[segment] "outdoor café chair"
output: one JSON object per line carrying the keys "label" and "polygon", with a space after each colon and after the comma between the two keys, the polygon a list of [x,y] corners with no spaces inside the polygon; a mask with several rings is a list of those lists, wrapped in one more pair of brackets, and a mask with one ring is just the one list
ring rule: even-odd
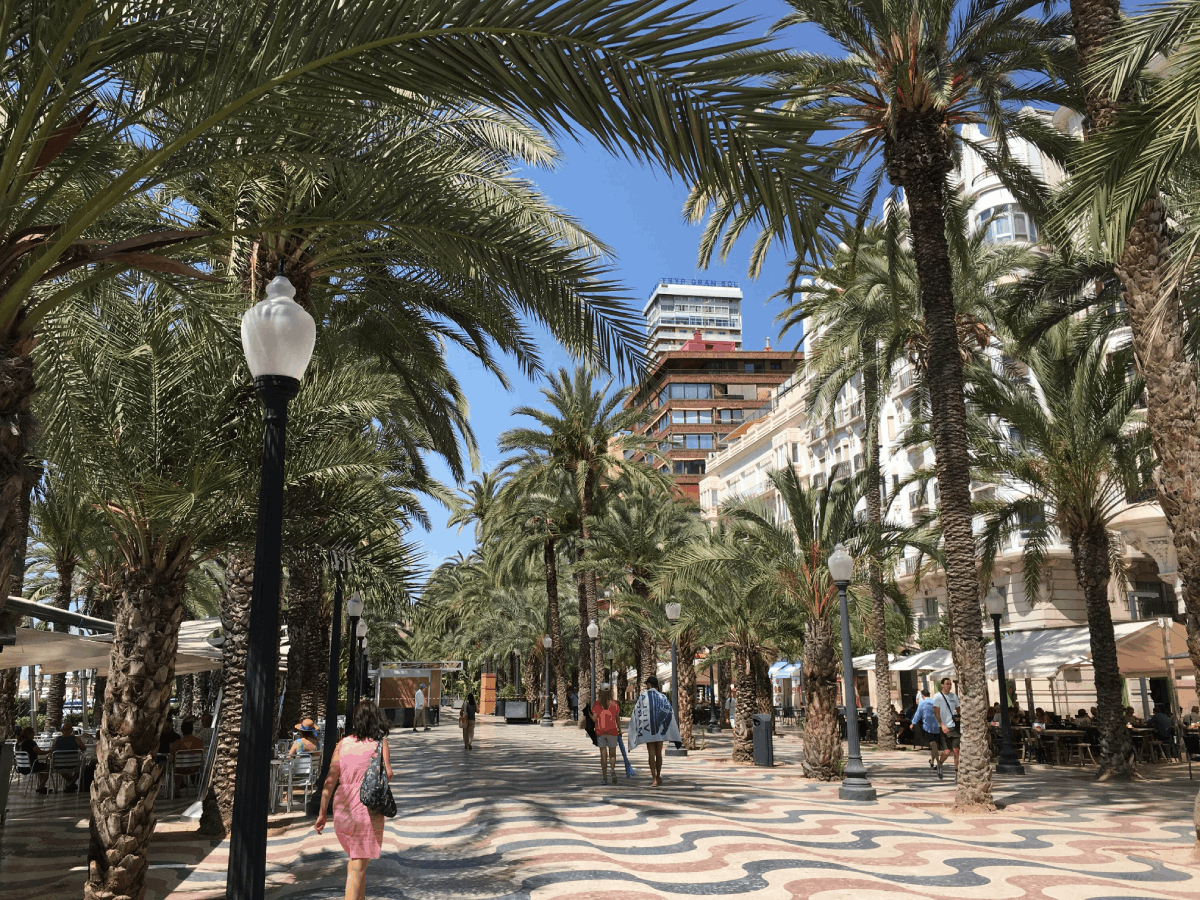
{"label": "outdoor caf\u00e9 chair", "polygon": [[80,750],[67,751],[61,750],[50,753],[49,770],[49,782],[57,785],[60,792],[66,785],[65,774],[72,772],[79,773],[82,759]]}
{"label": "outdoor caf\u00e9 chair", "polygon": [[[24,786],[23,793],[28,794],[32,791],[34,782],[36,781],[37,774],[34,770],[34,763],[31,759],[28,753],[18,751],[15,755],[15,763],[13,769],[13,776],[17,777]],[[28,769],[27,774],[22,774],[19,769]]]}
{"label": "outdoor caf\u00e9 chair", "polygon": [[204,750],[185,750],[176,752],[174,763],[172,764],[171,779],[169,783],[170,796],[173,800],[175,796],[175,774],[178,773],[198,790],[204,754]]}

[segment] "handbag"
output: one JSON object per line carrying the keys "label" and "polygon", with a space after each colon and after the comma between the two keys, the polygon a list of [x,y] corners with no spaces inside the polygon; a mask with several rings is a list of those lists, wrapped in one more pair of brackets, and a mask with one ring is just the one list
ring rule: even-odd
{"label": "handbag", "polygon": [[377,742],[377,746],[362,780],[360,788],[360,802],[372,812],[381,814],[388,818],[394,817],[397,812],[397,807],[388,782],[384,768],[381,750],[381,743]]}

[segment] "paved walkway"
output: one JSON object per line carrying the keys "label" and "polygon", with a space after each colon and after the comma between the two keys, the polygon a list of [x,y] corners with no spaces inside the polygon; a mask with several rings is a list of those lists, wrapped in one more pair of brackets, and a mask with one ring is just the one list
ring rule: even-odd
{"label": "paved walkway", "polygon": [[[1200,895],[1200,870],[1191,859],[1191,807],[1199,781],[1189,783],[1184,765],[1148,767],[1149,782],[1131,786],[1096,785],[1085,770],[1032,766],[1024,779],[1000,779],[995,790],[1003,811],[989,816],[953,816],[948,811],[954,780],[937,782],[918,753],[866,754],[881,802],[859,807],[837,801],[835,785],[813,784],[798,775],[798,741],[790,735],[777,742],[777,768],[766,770],[730,764],[728,732],[688,758],[667,757],[662,788],[650,788],[643,751],[633,761],[638,775],[615,786],[600,786],[596,751],[578,729],[508,726],[482,721],[471,752],[464,751],[453,726],[391,738],[400,816],[388,822],[384,857],[370,865],[367,897],[412,900],[520,898],[673,898],[689,896],[879,900],[895,898],[1045,898],[1049,900],[1124,900],[1128,898],[1194,898]],[[0,834],[0,898],[81,897],[87,835],[86,807],[65,796],[50,804],[79,804],[70,828],[21,816]],[[343,896],[345,858],[331,830],[318,837],[298,814],[275,820],[269,847],[269,897],[329,900]],[[152,847],[151,900],[203,900],[223,896],[227,845],[199,841],[168,814]]]}

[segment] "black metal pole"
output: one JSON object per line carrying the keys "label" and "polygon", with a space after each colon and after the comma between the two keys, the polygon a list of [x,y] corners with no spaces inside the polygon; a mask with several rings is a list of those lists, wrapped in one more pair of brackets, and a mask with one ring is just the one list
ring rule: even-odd
{"label": "black metal pole", "polygon": [[709,734],[720,733],[720,718],[716,700],[715,687],[716,689],[716,680],[714,660],[715,648],[710,648],[709,663],[709,679],[710,717],[707,729]]}
{"label": "black metal pole", "polygon": [[553,727],[554,724],[552,715],[551,704],[550,654],[552,649],[545,649],[545,663],[544,667],[545,671],[545,693],[544,714],[540,724],[544,727]]}
{"label": "black metal pole", "polygon": [[870,783],[862,760],[859,742],[857,709],[856,705],[846,591],[849,582],[837,582],[840,604],[844,687],[845,691],[845,713],[847,726],[848,758],[839,792],[840,799],[862,802],[871,802],[877,799],[876,789]]}
{"label": "black metal pole", "polygon": [[343,591],[342,574],[340,570],[335,570],[335,587],[333,603],[333,622],[331,632],[330,654],[328,664],[328,680],[321,766],[319,777],[315,788],[306,807],[307,815],[316,816],[319,812],[321,794],[330,766],[332,756],[337,743],[337,711],[339,688],[338,671],[340,667],[340,638]]}
{"label": "black metal pole", "polygon": [[357,643],[357,625],[359,617],[348,617],[347,643],[348,647],[347,700],[345,726],[345,734],[349,735],[353,733],[352,719],[354,706],[356,701],[356,664],[358,652]]}
{"label": "black metal pole", "polygon": [[678,694],[677,648],[676,640],[673,638],[671,644],[671,693],[672,707],[678,720],[679,715]]}
{"label": "black metal pole", "polygon": [[264,895],[270,770],[276,669],[278,663],[285,440],[288,401],[298,393],[300,381],[286,376],[260,376],[254,381],[265,407],[263,453],[257,524],[255,564],[247,641],[245,687],[228,858],[228,900],[262,900]]}
{"label": "black metal pole", "polygon": [[1002,653],[1002,642],[1000,629],[1001,615],[992,615],[996,648],[997,671],[1000,689],[1002,746],[996,769],[996,774],[1024,775],[1024,770],[1013,745],[1009,712],[1006,676]]}

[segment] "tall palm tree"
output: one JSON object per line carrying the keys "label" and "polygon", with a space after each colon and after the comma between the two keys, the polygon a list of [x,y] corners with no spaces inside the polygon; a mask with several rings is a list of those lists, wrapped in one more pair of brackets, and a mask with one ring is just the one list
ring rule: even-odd
{"label": "tall palm tree", "polygon": [[988,503],[983,543],[985,572],[1000,545],[1018,528],[1030,529],[1024,552],[1025,596],[1036,597],[1048,546],[1056,530],[1070,544],[1078,583],[1085,597],[1098,701],[1102,779],[1133,775],[1132,744],[1124,721],[1123,684],[1119,671],[1108,592],[1114,561],[1110,527],[1113,519],[1150,481],[1150,437],[1138,409],[1144,386],[1140,378],[1128,378],[1133,356],[1128,347],[1109,352],[1106,340],[1094,340],[1085,323],[1062,323],[1022,355],[1034,379],[1028,383],[988,371],[972,385],[971,399],[993,418],[978,432],[976,456],[980,472],[1019,486],[1011,495]]}
{"label": "tall palm tree", "polygon": [[559,591],[560,577],[560,558],[570,537],[579,530],[579,517],[572,483],[564,472],[546,464],[539,456],[531,455],[524,459],[496,500],[497,514],[494,521],[498,545],[495,551],[518,566],[528,563],[533,556],[540,561],[545,582],[547,631],[552,639],[551,666],[557,699],[557,719],[570,719],[569,684],[566,674],[566,658]]}
{"label": "tall palm tree", "polygon": [[[837,134],[832,143],[848,180],[868,171],[859,214],[865,220],[884,177],[903,192],[911,217],[912,243],[928,345],[928,370],[954,650],[964,707],[964,741],[955,807],[991,807],[989,743],[985,720],[986,686],[970,504],[970,475],[962,365],[957,349],[957,309],[950,252],[946,236],[947,177],[953,169],[957,144],[968,143],[1033,207],[1037,201],[1010,173],[1024,174],[1005,151],[1008,135],[1017,134],[1060,154],[1063,141],[1016,108],[1025,101],[1058,101],[1066,95],[1041,77],[1069,72],[1070,58],[1062,40],[1068,22],[1062,16],[1034,17],[1026,14],[1041,4],[1035,0],[980,0],[969,5],[950,0],[917,0],[911,3],[787,0],[794,11],[776,24],[775,31],[799,24],[814,24],[846,51],[843,58],[801,52],[782,56],[774,76],[782,106],[776,128],[789,129],[788,115],[817,112]],[[719,245],[724,253],[750,225],[744,207],[754,199],[731,189],[716,195],[701,188],[693,191],[688,211],[699,218],[712,200],[717,201],[702,240],[701,257],[706,260]],[[985,123],[997,149],[969,140],[955,128],[969,122]],[[761,232],[751,263],[759,267],[772,240],[783,232]]]}
{"label": "tall palm tree", "polygon": [[[664,634],[667,629],[663,604],[673,596],[656,593],[655,586],[666,562],[703,533],[703,528],[689,503],[673,498],[670,488],[649,484],[638,485],[624,479],[613,485],[614,497],[605,505],[604,514],[591,520],[591,553],[596,560],[617,567],[624,592],[610,597],[610,602],[625,607],[628,602],[641,636],[639,655],[644,659],[655,659],[655,633]],[[672,635],[677,641],[680,684],[676,686],[679,703],[679,725],[684,747],[694,749],[691,728],[694,676],[694,627],[688,623],[674,628]],[[642,678],[655,673],[656,666],[642,662]]]}
{"label": "tall palm tree", "polygon": [[581,701],[592,702],[594,692],[590,680],[589,640],[585,632],[589,621],[599,621],[596,574],[587,558],[592,518],[596,512],[606,483],[618,473],[631,471],[632,464],[623,457],[626,449],[644,448],[644,439],[631,433],[646,415],[642,410],[621,408],[630,389],[612,390],[611,379],[597,390],[593,370],[580,365],[572,372],[562,369],[547,378],[548,384],[541,389],[551,408],[517,407],[512,415],[530,417],[537,426],[512,428],[499,435],[500,452],[532,454],[568,476],[579,507],[582,543],[579,567],[580,644],[579,671]]}

